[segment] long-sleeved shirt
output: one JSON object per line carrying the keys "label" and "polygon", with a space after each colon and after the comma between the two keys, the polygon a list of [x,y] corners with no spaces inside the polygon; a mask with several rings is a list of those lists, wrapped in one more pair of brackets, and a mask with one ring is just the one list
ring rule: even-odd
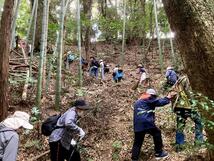
{"label": "long-sleeved shirt", "polygon": [[138,132],[152,128],[156,127],[155,126],[155,111],[154,111],[156,107],[163,106],[169,103],[170,103],[170,99],[166,97],[162,98],[159,99],[152,96],[151,97],[144,99],[140,99],[135,102],[134,107],[134,132]]}
{"label": "long-sleeved shirt", "polygon": [[5,161],[16,161],[16,158],[18,150],[19,141],[19,137],[16,131],[3,125],[4,124],[0,124],[0,160]]}
{"label": "long-sleeved shirt", "polygon": [[70,145],[70,141],[71,143],[73,133],[78,132],[82,129],[78,126],[76,124],[78,116],[75,107],[68,109],[62,116],[61,116],[57,122],[57,126],[60,127],[64,127],[62,128],[58,128],[54,130],[51,134],[49,138],[49,142],[56,142],[60,140],[64,148],[68,149],[69,151]]}

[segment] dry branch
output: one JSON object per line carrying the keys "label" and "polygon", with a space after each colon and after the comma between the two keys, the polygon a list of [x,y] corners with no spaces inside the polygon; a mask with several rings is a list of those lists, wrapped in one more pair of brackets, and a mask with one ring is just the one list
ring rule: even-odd
{"label": "dry branch", "polygon": [[22,57],[22,55],[16,51],[12,49],[11,52],[13,52],[19,56]]}
{"label": "dry branch", "polygon": [[29,160],[30,161],[35,161],[42,157],[50,152],[50,150],[47,151],[41,154],[36,156]]}
{"label": "dry branch", "polygon": [[24,100],[25,101],[27,97],[28,81],[29,79],[29,68],[27,71],[25,83],[23,90],[22,96],[22,100]]}

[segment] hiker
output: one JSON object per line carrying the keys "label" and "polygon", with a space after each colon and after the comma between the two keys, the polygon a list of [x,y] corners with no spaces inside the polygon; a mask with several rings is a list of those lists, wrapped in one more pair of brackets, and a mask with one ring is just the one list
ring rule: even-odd
{"label": "hiker", "polygon": [[68,51],[66,55],[65,62],[67,70],[68,69],[72,68],[71,67],[71,65],[75,59],[75,55],[70,51]]}
{"label": "hiker", "polygon": [[78,117],[82,117],[84,115],[84,111],[90,109],[90,108],[86,103],[84,100],[76,100],[73,105],[73,107],[69,108],[65,113],[61,115],[57,122],[57,127],[59,127],[52,131],[51,135],[49,137],[49,142],[51,157],[51,161],[64,161],[65,159],[68,161],[79,161],[81,160],[79,151],[75,148],[76,144],[76,142],[74,138],[78,133],[79,135],[80,141],[85,135],[85,133],[82,128],[81,128],[76,124],[77,122]]}
{"label": "hiker", "polygon": [[29,121],[30,116],[26,113],[21,111],[17,111],[11,116],[10,116],[4,120],[0,123],[0,161],[16,161],[16,158],[18,150],[19,140],[19,136],[17,132],[16,131],[22,127],[26,129],[33,129],[33,125],[30,124]]}
{"label": "hiker", "polygon": [[155,156],[157,159],[164,158],[168,156],[167,152],[163,151],[163,145],[162,141],[161,132],[159,128],[155,126],[155,115],[154,111],[156,107],[163,106],[170,103],[170,99],[176,94],[173,92],[169,93],[166,97],[162,98],[157,98],[157,94],[155,90],[153,89],[147,89],[145,93],[141,95],[141,97],[135,102],[134,107],[134,141],[132,151],[132,161],[137,161],[139,158],[141,147],[143,143],[145,135],[145,134],[149,134],[153,136],[154,143],[155,147]]}
{"label": "hiker", "polygon": [[203,143],[203,133],[202,135],[203,128],[201,118],[197,110],[192,108],[190,100],[192,99],[191,92],[190,94],[191,90],[190,84],[188,78],[185,74],[182,74],[182,75],[178,80],[174,86],[173,85],[172,90],[176,91],[178,93],[176,97],[172,101],[172,105],[173,109],[177,116],[176,121],[177,121],[176,132],[176,144],[175,149],[176,147],[176,152],[180,152],[183,148],[183,146],[185,142],[185,136],[183,132],[184,130],[186,121],[188,117],[192,119],[194,121],[195,125],[195,143]]}
{"label": "hiker", "polygon": [[82,70],[83,72],[87,70],[88,62],[82,57],[81,56],[81,60]]}
{"label": "hiker", "polygon": [[109,64],[108,66],[105,62],[104,65],[104,71],[105,75],[107,72],[108,74],[110,69],[109,68]]}
{"label": "hiker", "polygon": [[120,66],[118,64],[113,70],[113,79],[116,83],[120,82],[123,78],[124,74],[122,69],[118,67]]}
{"label": "hiker", "polygon": [[104,80],[105,76],[105,65],[102,59],[100,61],[100,70],[101,76],[101,80]]}
{"label": "hiker", "polygon": [[170,66],[168,67],[167,68],[165,76],[166,77],[168,86],[172,87],[176,82],[178,78],[177,74],[175,73],[177,72],[175,72],[173,67]]}
{"label": "hiker", "polygon": [[90,76],[98,78],[98,69],[100,66],[98,62],[95,58],[96,57],[90,57],[91,62],[90,63],[90,67],[89,72]]}
{"label": "hiker", "polygon": [[139,84],[141,84],[145,87],[148,86],[148,78],[147,73],[143,65],[141,64],[139,64],[138,66],[139,72],[138,70],[138,74],[141,74],[140,81],[139,79]]}

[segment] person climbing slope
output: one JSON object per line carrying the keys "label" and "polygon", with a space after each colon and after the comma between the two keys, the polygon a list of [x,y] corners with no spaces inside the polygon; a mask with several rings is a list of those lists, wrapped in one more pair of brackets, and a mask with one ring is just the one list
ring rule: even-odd
{"label": "person climbing slope", "polygon": [[123,79],[124,75],[122,68],[119,67],[119,65],[115,65],[117,66],[113,69],[113,75],[112,73],[113,77],[113,80],[117,83],[121,81]]}
{"label": "person climbing slope", "polygon": [[86,102],[85,101],[80,99],[75,101],[72,107],[68,109],[65,113],[61,115],[57,122],[57,128],[53,131],[49,137],[49,142],[51,157],[51,161],[64,161],[66,158],[66,161],[80,161],[81,159],[79,151],[74,148],[76,144],[76,140],[74,140],[74,138],[75,134],[79,134],[80,140],[85,136],[85,133],[82,128],[81,128],[76,124],[77,122],[78,117],[83,117],[85,111],[91,108],[86,104]]}
{"label": "person climbing slope", "polygon": [[175,149],[176,147],[176,152],[180,152],[183,148],[183,146],[185,142],[185,136],[183,130],[184,132],[185,125],[187,118],[191,118],[195,124],[195,144],[199,144],[203,143],[203,133],[202,135],[203,128],[200,114],[199,113],[196,108],[193,108],[191,104],[191,100],[193,100],[192,96],[191,95],[191,89],[190,84],[188,78],[185,74],[184,71],[180,70],[181,76],[176,83],[172,88],[172,90],[177,92],[178,93],[176,97],[172,101],[172,105],[173,109],[177,116],[176,123],[177,121],[176,136],[176,144]]}
{"label": "person climbing slope", "polygon": [[134,127],[134,141],[132,151],[132,161],[137,161],[139,158],[141,147],[143,143],[145,135],[145,134],[149,134],[153,136],[154,143],[155,147],[155,156],[157,159],[164,158],[168,156],[167,152],[163,151],[163,144],[160,130],[155,124],[155,108],[161,106],[163,106],[170,103],[170,99],[177,93],[173,92],[169,93],[166,97],[162,98],[157,98],[157,94],[155,90],[153,89],[147,89],[145,93],[141,95],[141,96],[134,104],[134,121],[133,119]]}

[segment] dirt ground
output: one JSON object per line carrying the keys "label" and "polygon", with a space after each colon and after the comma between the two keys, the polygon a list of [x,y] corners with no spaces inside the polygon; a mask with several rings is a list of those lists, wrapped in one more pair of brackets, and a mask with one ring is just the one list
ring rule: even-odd
{"label": "dirt ground", "polygon": [[[101,81],[100,79],[89,78],[88,73],[84,73],[84,79],[82,93],[84,93],[84,97],[94,109],[88,112],[84,118],[81,118],[79,123],[86,133],[86,137],[81,141],[79,145],[83,161],[131,161],[131,151],[133,140],[133,103],[145,90],[145,88],[141,86],[136,90],[132,90],[133,85],[135,84],[140,76],[137,73],[136,65],[140,62],[142,55],[140,55],[140,49],[136,47],[129,47],[126,52],[126,62],[123,68],[125,76],[121,83],[114,83],[112,79],[112,70],[119,60],[119,49],[109,46],[100,46],[97,51],[98,52],[97,57],[101,58],[109,64],[111,72],[106,75],[105,81]],[[156,125],[161,128],[164,145],[164,149],[169,152],[169,157],[164,160],[171,161],[205,160],[204,155],[206,151],[206,148],[193,148],[194,138],[193,131],[188,128],[193,126],[192,122],[188,121],[188,125],[185,131],[189,148],[179,153],[176,153],[173,145],[175,138],[176,117],[169,106],[159,108],[156,112]],[[21,143],[20,145],[18,159],[20,161],[29,161],[45,152],[49,149],[48,144],[48,138],[41,135],[40,132],[40,121],[35,126],[34,130],[29,132],[23,132],[20,136]],[[76,63],[74,63],[71,68],[63,77],[63,82],[62,107],[61,111],[65,111],[69,107],[69,103],[79,97],[78,95],[79,91],[76,85],[76,74],[77,72]],[[148,61],[145,65],[149,73],[151,80],[151,86],[159,91],[160,96],[162,96],[160,92],[160,84],[164,79],[164,75],[160,73],[159,61],[157,51],[149,52]],[[18,109],[24,110],[29,112],[34,104],[36,87],[29,87],[28,99],[24,102],[19,100],[22,89],[19,85],[10,89],[12,103],[11,107]],[[55,93],[54,90],[55,83],[52,79],[49,92],[45,99],[42,100],[42,104],[41,115],[43,119],[57,112],[53,109]],[[141,156],[141,161],[154,161],[154,147],[152,138],[148,134],[145,139],[142,149]],[[165,52],[164,59],[165,61],[164,66],[170,65],[168,60],[169,56]],[[48,160],[48,155],[44,155],[37,160]]]}

